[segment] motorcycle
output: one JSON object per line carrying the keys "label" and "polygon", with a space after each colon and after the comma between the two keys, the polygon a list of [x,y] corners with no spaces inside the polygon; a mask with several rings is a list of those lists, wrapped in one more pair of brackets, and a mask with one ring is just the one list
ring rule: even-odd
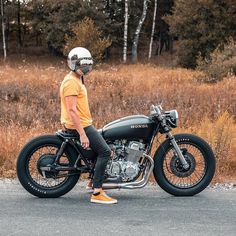
{"label": "motorcycle", "polygon": [[[113,154],[107,164],[105,172],[103,187],[105,189],[130,189],[143,188],[148,182],[152,172],[157,183],[163,190],[175,196],[192,196],[201,192],[209,185],[214,175],[216,162],[214,154],[208,143],[198,136],[191,134],[180,134],[172,135],[171,130],[177,127],[179,118],[177,110],[164,111],[161,106],[151,105],[150,116],[140,115],[134,115],[121,118],[109,123],[102,128],[98,130],[112,150]],[[17,175],[20,182],[25,189],[30,193],[41,198],[54,198],[62,196],[71,190],[76,185],[82,173],[88,173],[91,179],[93,176],[97,153],[90,149],[83,149],[80,142],[79,136],[72,132],[64,130],[58,130],[55,135],[44,135],[34,138],[25,145],[18,156],[17,163]],[[155,138],[158,138],[158,134],[164,134],[166,138],[158,147],[153,157],[150,154]]]}

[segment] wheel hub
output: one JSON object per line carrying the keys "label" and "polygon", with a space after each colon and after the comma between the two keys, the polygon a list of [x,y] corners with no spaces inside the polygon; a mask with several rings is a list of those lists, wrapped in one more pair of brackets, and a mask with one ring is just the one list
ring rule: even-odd
{"label": "wheel hub", "polygon": [[57,155],[51,154],[44,154],[38,159],[37,166],[38,171],[43,177],[42,169],[40,168],[45,167],[49,167],[52,169],[48,171],[46,169],[45,174],[46,178],[51,178],[55,177],[58,173],[59,172],[54,169],[53,168],[53,164],[55,160],[56,156]]}
{"label": "wheel hub", "polygon": [[189,165],[189,166],[186,170],[183,166],[178,156],[174,155],[171,160],[170,163],[170,167],[173,174],[179,177],[187,177],[191,175],[194,171],[196,166],[196,162],[194,156],[191,154],[187,152],[185,152],[184,156],[186,161]]}

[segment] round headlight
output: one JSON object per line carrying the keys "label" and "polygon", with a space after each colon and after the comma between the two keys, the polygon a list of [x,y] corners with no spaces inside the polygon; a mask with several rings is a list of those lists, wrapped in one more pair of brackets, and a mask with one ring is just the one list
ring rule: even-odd
{"label": "round headlight", "polygon": [[173,128],[177,127],[178,125],[178,118],[179,118],[177,110],[170,110],[172,111],[165,112],[167,121],[169,125]]}

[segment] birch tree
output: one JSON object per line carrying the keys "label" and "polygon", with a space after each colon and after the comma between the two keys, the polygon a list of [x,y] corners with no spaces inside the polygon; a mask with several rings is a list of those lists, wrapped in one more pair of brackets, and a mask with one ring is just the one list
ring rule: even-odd
{"label": "birch tree", "polygon": [[147,5],[148,1],[149,0],[143,0],[143,10],[142,15],[140,19],[137,27],[135,32],[132,48],[132,62],[135,63],[137,62],[138,58],[137,51],[139,39],[140,33],[144,22],[146,17],[148,4]]}
{"label": "birch tree", "polygon": [[4,11],[3,6],[4,8],[3,0],[1,0],[1,11],[2,27],[2,34],[3,44],[4,60],[5,60],[7,55],[6,52],[6,46],[5,31],[5,22],[4,15]]}
{"label": "birch tree", "polygon": [[18,43],[20,47],[22,46],[22,42],[21,31],[21,4],[20,0],[18,0],[17,3],[17,15],[18,31]]}
{"label": "birch tree", "polygon": [[153,40],[155,29],[156,16],[157,8],[157,0],[155,0],[154,10],[153,19],[152,29],[150,42],[149,49],[149,54],[148,58],[150,61],[152,54],[152,50]]}
{"label": "birch tree", "polygon": [[127,61],[127,45],[128,29],[128,17],[129,19],[128,8],[129,0],[125,0],[125,13],[124,17],[125,15],[124,30],[124,40],[123,55],[123,62],[126,63]]}

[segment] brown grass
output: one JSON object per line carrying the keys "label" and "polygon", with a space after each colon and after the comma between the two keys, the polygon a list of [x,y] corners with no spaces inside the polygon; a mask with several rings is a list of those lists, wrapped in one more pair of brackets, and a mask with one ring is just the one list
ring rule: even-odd
{"label": "brown grass", "polygon": [[[113,120],[127,115],[138,114],[148,115],[150,105],[162,102],[165,109],[178,109],[180,116],[180,128],[174,132],[190,132],[198,134],[210,142],[218,158],[217,179],[235,178],[236,160],[235,132],[236,98],[236,82],[235,77],[228,78],[216,84],[206,84],[200,83],[195,80],[197,72],[184,69],[172,69],[161,67],[157,67],[151,64],[139,65],[98,65],[85,81],[88,90],[90,105],[95,127],[99,128]],[[60,114],[60,104],[58,94],[60,83],[68,71],[64,62],[59,60],[55,62],[33,58],[31,61],[19,61],[0,66],[0,134],[1,147],[0,152],[0,176],[15,176],[15,162],[22,145],[30,138],[39,134],[54,132],[61,127],[59,122]]]}

